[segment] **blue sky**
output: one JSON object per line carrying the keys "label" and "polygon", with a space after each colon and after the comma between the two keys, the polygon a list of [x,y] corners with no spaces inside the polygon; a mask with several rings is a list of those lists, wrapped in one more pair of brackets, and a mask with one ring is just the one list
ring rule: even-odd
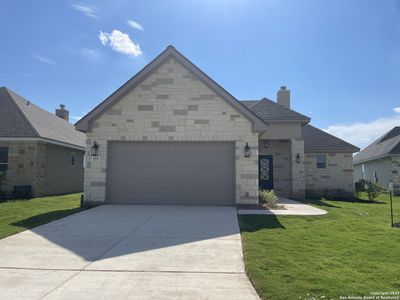
{"label": "blue sky", "polygon": [[292,108],[309,116],[313,124],[360,146],[364,146],[393,126],[400,125],[400,0],[302,0],[230,0],[108,1],[0,0],[0,86],[7,86],[51,112],[61,103],[65,103],[74,118],[82,116],[114,91],[169,45],[173,44],[176,48],[238,99],[258,99],[264,97],[275,99],[279,86],[286,85],[292,90]]}

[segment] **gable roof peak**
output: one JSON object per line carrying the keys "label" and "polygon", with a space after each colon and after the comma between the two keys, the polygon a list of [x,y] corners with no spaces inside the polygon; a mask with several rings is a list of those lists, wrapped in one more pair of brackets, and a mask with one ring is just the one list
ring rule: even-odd
{"label": "gable roof peak", "polygon": [[76,130],[72,124],[41,108],[10,89],[5,87],[0,89],[0,102],[1,106],[0,115],[0,136],[5,137],[30,137],[43,138],[78,147],[84,149],[86,138],[84,134]]}
{"label": "gable roof peak", "polygon": [[75,125],[77,129],[83,132],[89,131],[91,127],[91,123],[95,120],[111,107],[114,104],[121,99],[140,84],[151,75],[152,71],[164,63],[171,55],[185,68],[199,78],[200,81],[217,94],[245,117],[252,122],[254,131],[262,132],[266,129],[267,125],[259,116],[250,110],[249,110],[240,102],[193,63],[170,44],[167,48],[119,88],[91,111],[78,121]]}

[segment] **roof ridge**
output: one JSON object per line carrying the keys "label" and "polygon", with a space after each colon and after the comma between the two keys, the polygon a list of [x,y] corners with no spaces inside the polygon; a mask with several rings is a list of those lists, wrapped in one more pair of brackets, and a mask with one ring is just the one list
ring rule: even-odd
{"label": "roof ridge", "polygon": [[[17,109],[21,114],[29,126],[32,130],[34,134],[38,137],[40,137],[40,135],[37,130],[21,108],[20,107],[12,94],[18,94],[16,93],[7,87],[3,87],[5,91],[9,97],[13,102]],[[29,103],[31,103],[31,102],[19,94],[17,95],[22,98]]]}
{"label": "roof ridge", "polygon": [[[73,124],[60,118],[54,114],[37,105],[19,94],[9,89],[5,90],[2,90],[3,95],[10,102],[9,106],[14,108],[15,114],[18,114],[18,119],[21,123],[23,122],[27,132],[22,134],[26,135],[29,131],[30,136],[35,137],[43,138],[73,145],[83,148],[85,147],[85,135],[74,128]],[[16,126],[15,130],[19,130]]]}
{"label": "roof ridge", "polygon": [[310,119],[309,117],[291,108],[289,108],[281,104],[280,104],[277,102],[267,98],[262,98],[265,100],[267,100],[277,105],[278,105],[284,109],[287,110],[294,112]]}
{"label": "roof ridge", "polygon": [[192,73],[209,88],[253,123],[253,128],[257,131],[264,131],[267,125],[257,114],[250,110],[224,88],[176,49],[170,45],[150,62],[140,70],[109,96],[82,118],[75,123],[76,128],[81,131],[87,131],[90,127],[90,123],[104,113],[107,108],[115,102],[118,101],[149,76],[152,71],[160,65],[164,63],[166,59],[172,57],[181,65],[190,72]]}
{"label": "roof ridge", "polygon": [[263,98],[259,100],[254,100],[252,101],[256,101],[256,102],[248,107],[248,109],[252,108],[263,101],[265,99]]}
{"label": "roof ridge", "polygon": [[[311,118],[290,108],[284,107],[286,106],[281,105],[274,101],[265,97],[264,97],[253,105],[247,107],[252,110],[264,120],[267,122],[270,122],[274,120],[285,121],[300,121],[303,123],[307,123],[311,121]],[[270,113],[266,113],[266,108],[269,106]],[[275,112],[275,117],[270,114],[274,114]],[[264,104],[264,106],[261,105]]]}
{"label": "roof ridge", "polygon": [[379,138],[379,142],[377,143],[381,143],[388,140],[393,138],[398,137],[400,136],[400,130],[399,132],[400,126],[395,126],[387,132],[382,136]]}

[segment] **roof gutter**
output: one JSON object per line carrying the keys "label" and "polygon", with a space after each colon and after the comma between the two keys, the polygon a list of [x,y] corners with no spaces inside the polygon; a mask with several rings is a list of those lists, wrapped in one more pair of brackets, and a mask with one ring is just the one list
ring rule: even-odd
{"label": "roof gutter", "polygon": [[394,156],[400,157],[400,154],[385,154],[383,155],[382,155],[370,158],[357,161],[353,161],[353,165],[360,164],[372,161],[381,159],[389,157]]}
{"label": "roof gutter", "polygon": [[25,137],[0,137],[0,141],[9,141],[11,142],[16,141],[16,142],[20,141],[27,142],[25,141],[32,142],[42,142],[56,145],[75,149],[85,151],[86,147],[76,145],[62,142],[50,139],[45,138]]}
{"label": "roof gutter", "polygon": [[305,149],[304,152],[307,153],[355,153],[359,151],[355,150],[338,149]]}

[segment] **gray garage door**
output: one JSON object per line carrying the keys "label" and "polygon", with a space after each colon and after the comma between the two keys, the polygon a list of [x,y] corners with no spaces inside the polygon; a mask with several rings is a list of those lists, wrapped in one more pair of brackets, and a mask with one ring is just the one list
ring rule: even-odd
{"label": "gray garage door", "polygon": [[176,204],[199,205],[234,205],[234,162],[234,143],[194,142],[111,142],[109,146],[109,156],[107,192],[108,203],[137,204]]}

